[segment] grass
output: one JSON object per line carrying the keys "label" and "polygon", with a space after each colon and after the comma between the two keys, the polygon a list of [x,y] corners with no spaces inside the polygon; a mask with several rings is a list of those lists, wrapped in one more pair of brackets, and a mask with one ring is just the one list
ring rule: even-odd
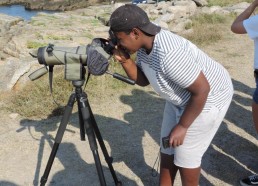
{"label": "grass", "polygon": [[[42,118],[51,115],[57,115],[62,114],[63,106],[66,105],[69,97],[74,88],[70,81],[64,80],[64,66],[60,66],[54,70],[53,87],[53,94],[55,101],[59,103],[61,106],[57,106],[54,102],[49,90],[48,76],[44,76],[39,79],[32,82],[28,82],[23,88],[12,92],[3,98],[8,104],[7,109],[12,112],[16,112],[25,117],[37,117]],[[229,25],[228,23],[233,19],[231,15],[203,14],[192,18],[192,23],[186,25],[187,29],[191,29],[194,31],[189,34],[183,36],[200,46],[210,45],[211,44],[220,41],[223,37],[224,27]],[[90,98],[92,100],[97,103],[109,98],[110,97],[120,91],[124,91],[128,89],[132,89],[131,85],[129,85],[121,81],[112,78],[112,76],[106,74],[101,76],[91,76],[85,90]],[[110,63],[109,71],[118,73],[125,75],[121,65],[111,60]],[[239,1],[233,0],[228,1],[218,0],[210,0],[208,5],[219,5],[223,6],[236,3]],[[46,45],[47,44],[33,41],[27,41],[27,48],[32,49],[38,48]],[[56,40],[65,39],[69,39],[69,36],[60,36],[48,35],[48,37]],[[92,25],[100,24],[97,19],[90,21]],[[89,32],[83,34],[89,38],[94,38]],[[43,36],[39,33],[36,34],[42,39]],[[34,22],[31,24],[38,24]]]}
{"label": "grass", "polygon": [[184,37],[188,39],[194,43],[201,46],[214,43],[222,39],[223,35],[223,25],[228,22],[227,21],[231,20],[229,16],[216,14],[201,14],[197,16],[192,18],[192,23],[187,25],[186,26],[187,29],[193,29],[193,32],[191,32],[187,34],[181,35]]}
{"label": "grass", "polygon": [[[59,66],[54,68],[53,87],[53,94],[51,95],[49,87],[49,83],[48,74],[35,81],[27,83],[24,88],[17,91],[12,91],[12,93],[7,95],[5,100],[8,102],[6,109],[12,112],[18,113],[25,117],[39,117],[37,118],[45,117],[51,115],[59,115],[63,113],[63,108],[67,103],[68,99],[70,95],[74,89],[72,82],[64,79],[64,66]],[[101,76],[95,76],[91,75],[86,87],[85,90],[90,96],[90,98],[96,100],[100,101],[122,89],[126,89],[129,85],[113,78],[109,75],[106,74]],[[109,69],[112,72],[118,72],[124,75],[120,64],[111,61]],[[55,104],[56,101],[59,105]]]}
{"label": "grass", "polygon": [[[23,116],[30,117],[34,116],[37,117],[43,116],[42,115],[51,113],[50,110],[55,110],[56,106],[53,102],[49,89],[48,80],[48,76],[45,75],[39,79],[32,82],[28,82],[24,88],[18,91],[13,91],[9,98],[10,100],[9,107],[5,108],[13,112],[17,112]],[[53,86],[54,88],[53,94],[55,98],[60,104],[64,104],[65,100],[64,95],[68,95],[72,88],[70,84],[63,80],[62,75],[59,68],[58,73],[55,73]],[[45,113],[42,114],[43,109]]]}
{"label": "grass", "polygon": [[36,49],[40,47],[42,47],[48,44],[34,41],[27,41],[27,48],[30,49]]}
{"label": "grass", "polygon": [[[221,7],[234,5],[245,1],[239,0],[208,0],[208,6],[221,6]],[[246,0],[245,2],[246,2],[250,3],[254,1],[252,0]]]}
{"label": "grass", "polygon": [[59,40],[71,40],[71,36],[67,35],[64,36],[60,35],[54,35],[50,34],[52,35],[48,35],[47,34],[46,39]]}

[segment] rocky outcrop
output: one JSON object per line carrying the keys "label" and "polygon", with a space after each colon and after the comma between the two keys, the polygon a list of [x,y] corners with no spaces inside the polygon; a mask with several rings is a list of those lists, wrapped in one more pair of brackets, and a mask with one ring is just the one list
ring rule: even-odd
{"label": "rocky outcrop", "polygon": [[87,0],[88,1],[74,0],[67,1],[59,0],[56,0],[52,1],[30,1],[25,3],[25,5],[26,9],[35,10],[60,10],[62,11],[73,10],[75,9],[88,7],[88,6],[98,2],[98,0],[94,1],[91,1],[91,2]]}
{"label": "rocky outcrop", "polygon": [[1,0],[0,3],[0,5],[5,5],[20,4],[24,5],[26,9],[35,10],[54,10],[65,11],[74,10],[79,8],[83,8],[103,2],[103,0],[67,0],[69,1],[65,0]]}
{"label": "rocky outcrop", "polygon": [[14,17],[8,16],[4,14],[0,14],[0,59],[3,60],[8,56],[19,57],[18,54],[15,54],[15,49],[9,52],[4,52],[4,48],[10,43],[11,43],[11,40],[14,35],[18,35],[18,34],[21,29],[22,28],[16,26],[19,25],[23,23],[23,19],[16,17]]}
{"label": "rocky outcrop", "polygon": [[[41,46],[45,46],[49,43],[53,43],[57,46],[76,46],[89,44],[93,38],[98,37],[107,38],[109,28],[107,24],[111,13],[118,7],[122,5],[122,3],[117,3],[114,5],[110,5],[92,6],[71,11],[62,12],[51,14],[41,13],[34,17],[28,22],[18,18],[0,14],[0,68],[0,91],[5,91],[21,87],[25,82],[29,80],[28,75],[36,69],[40,67],[36,59],[30,56],[29,52]],[[186,25],[191,23],[191,16],[201,13],[208,13],[229,14],[232,12],[240,12],[250,4],[244,3],[229,7],[220,7],[216,6],[212,7],[198,7],[195,1],[187,0],[183,1],[167,2],[163,1],[156,4],[142,4],[138,5],[146,11],[152,21],[173,32],[178,33],[188,32],[192,29],[187,29]]]}

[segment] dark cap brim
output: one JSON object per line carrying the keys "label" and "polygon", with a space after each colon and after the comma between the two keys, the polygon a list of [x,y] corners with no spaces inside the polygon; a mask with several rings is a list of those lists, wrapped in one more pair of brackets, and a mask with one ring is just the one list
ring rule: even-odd
{"label": "dark cap brim", "polygon": [[155,35],[159,33],[161,29],[161,27],[154,24],[155,23],[150,22],[146,25],[137,27],[146,33],[151,35]]}

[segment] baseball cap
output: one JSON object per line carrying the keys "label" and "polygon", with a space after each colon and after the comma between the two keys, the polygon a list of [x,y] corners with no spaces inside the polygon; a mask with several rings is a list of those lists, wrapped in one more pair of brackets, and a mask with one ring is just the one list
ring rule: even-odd
{"label": "baseball cap", "polygon": [[136,5],[132,4],[126,4],[122,6],[121,6],[114,11],[111,16],[109,21],[110,27],[110,29],[114,32],[119,32],[126,31],[130,30],[134,28],[138,28],[146,33],[151,35],[155,35],[159,32],[161,28],[151,22],[150,21],[145,11]]}

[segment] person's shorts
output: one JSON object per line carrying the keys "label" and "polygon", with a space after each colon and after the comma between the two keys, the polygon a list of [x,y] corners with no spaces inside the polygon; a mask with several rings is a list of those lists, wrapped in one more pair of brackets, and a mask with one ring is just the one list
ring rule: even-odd
{"label": "person's shorts", "polygon": [[221,124],[230,104],[229,102],[224,108],[220,110],[214,106],[210,111],[202,112],[191,125],[188,129],[183,144],[175,148],[172,147],[164,149],[162,143],[162,138],[167,137],[170,133],[172,129],[178,122],[183,112],[183,110],[175,106],[171,103],[167,101],[165,106],[162,124],[161,131],[161,135],[160,144],[162,153],[170,155],[174,154],[174,164],[177,166],[187,168],[195,168],[200,167],[202,158],[203,155],[209,146],[220,125]]}
{"label": "person's shorts", "polygon": [[257,68],[254,72],[255,82],[256,82],[256,86],[253,96],[253,100],[257,105],[258,103],[258,70]]}

